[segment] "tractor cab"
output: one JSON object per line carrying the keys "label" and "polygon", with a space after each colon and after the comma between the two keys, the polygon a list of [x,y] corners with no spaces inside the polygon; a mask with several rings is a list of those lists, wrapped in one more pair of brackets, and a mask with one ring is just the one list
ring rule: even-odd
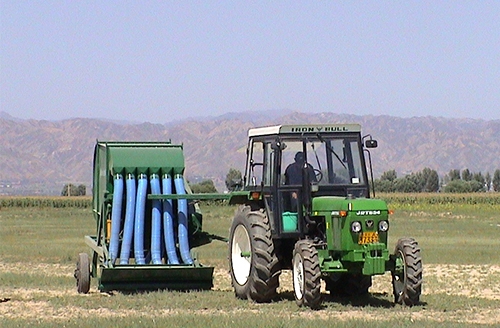
{"label": "tractor cab", "polygon": [[[266,127],[250,129],[249,134],[248,152],[244,182],[245,189],[261,192],[268,213],[283,220],[270,220],[276,223],[273,229],[275,235],[287,238],[292,234],[303,234],[304,227],[297,222],[302,222],[305,216],[310,216],[312,197],[333,196],[360,198],[369,198],[370,196],[360,124],[343,124],[341,125],[302,125]],[[368,148],[376,147],[376,141],[370,140],[366,144]]]}

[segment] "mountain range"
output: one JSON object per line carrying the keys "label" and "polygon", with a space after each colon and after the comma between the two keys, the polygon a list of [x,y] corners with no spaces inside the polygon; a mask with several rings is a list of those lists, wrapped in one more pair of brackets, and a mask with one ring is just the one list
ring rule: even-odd
{"label": "mountain range", "polygon": [[19,119],[5,113],[0,113],[0,194],[40,194],[57,195],[66,183],[83,184],[91,188],[93,151],[96,140],[111,141],[162,141],[169,140],[177,144],[183,144],[187,177],[192,183],[211,178],[219,190],[224,190],[224,178],[231,167],[244,171],[248,129],[257,126],[265,126],[281,124],[348,123],[361,123],[364,134],[369,134],[378,140],[379,147],[371,152],[375,176],[394,168],[400,176],[428,167],[443,175],[451,170],[468,168],[472,172],[491,173],[500,167],[500,120],[483,120],[433,117],[429,116],[405,118],[391,116],[357,115],[326,113],[309,114],[289,111],[260,112],[230,113],[222,116],[193,118],[165,124],[139,123],[80,118],[55,121]]}

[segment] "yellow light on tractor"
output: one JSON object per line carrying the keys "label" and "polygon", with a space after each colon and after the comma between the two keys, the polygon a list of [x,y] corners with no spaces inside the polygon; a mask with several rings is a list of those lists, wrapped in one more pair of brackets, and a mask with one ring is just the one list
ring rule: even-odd
{"label": "yellow light on tractor", "polygon": [[106,221],[106,240],[109,242],[111,234],[111,220],[109,217]]}
{"label": "yellow light on tractor", "polygon": [[332,211],[331,213],[332,217],[347,217],[347,213],[349,212],[342,210],[338,211]]}

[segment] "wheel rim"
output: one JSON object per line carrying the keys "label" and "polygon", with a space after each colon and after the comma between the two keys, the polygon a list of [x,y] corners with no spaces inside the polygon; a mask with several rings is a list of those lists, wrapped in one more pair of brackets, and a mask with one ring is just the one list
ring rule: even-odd
{"label": "wheel rim", "polygon": [[298,253],[296,253],[293,260],[293,278],[294,292],[297,299],[300,300],[303,298],[304,282],[304,270],[303,261],[301,255]]}
{"label": "wheel rim", "polygon": [[400,299],[404,292],[407,281],[405,280],[407,279],[406,274],[406,266],[405,259],[404,255],[402,251],[398,251],[398,256],[396,260],[396,267],[393,279],[394,290],[396,294],[398,299]]}
{"label": "wheel rim", "polygon": [[239,225],[235,228],[232,240],[231,256],[232,270],[235,279],[238,284],[243,285],[246,283],[250,274],[251,266],[251,244],[250,240],[249,235],[246,229],[243,225]]}

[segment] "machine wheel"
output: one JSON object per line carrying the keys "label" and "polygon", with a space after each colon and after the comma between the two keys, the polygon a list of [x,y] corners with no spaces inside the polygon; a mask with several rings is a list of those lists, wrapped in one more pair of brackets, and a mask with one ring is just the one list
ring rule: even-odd
{"label": "machine wheel", "polygon": [[332,295],[355,296],[360,296],[368,294],[368,291],[372,284],[372,277],[359,274],[343,274],[336,282],[331,279],[326,279],[326,288],[330,293]]}
{"label": "machine wheel", "polygon": [[310,307],[312,309],[318,309],[321,305],[321,294],[320,290],[321,284],[321,274],[318,257],[318,252],[312,243],[308,240],[299,240],[295,245],[293,253],[292,268],[294,293],[297,305]]}
{"label": "machine wheel", "polygon": [[259,302],[267,302],[276,296],[276,290],[279,284],[279,276],[281,272],[279,269],[279,263],[271,236],[271,231],[268,217],[263,210],[251,211],[249,206],[240,206],[236,213],[230,230],[229,241],[229,253],[230,273],[236,296],[240,298],[253,300]]}
{"label": "machine wheel", "polygon": [[417,242],[412,238],[402,238],[397,241],[394,257],[395,257],[395,268],[392,272],[392,280],[395,303],[411,306],[418,304],[421,293],[422,277],[422,262],[420,252],[420,248]]}
{"label": "machine wheel", "polygon": [[80,253],[76,266],[76,269],[74,273],[74,277],[76,278],[77,291],[84,294],[88,293],[90,288],[90,266],[89,257],[87,253]]}

